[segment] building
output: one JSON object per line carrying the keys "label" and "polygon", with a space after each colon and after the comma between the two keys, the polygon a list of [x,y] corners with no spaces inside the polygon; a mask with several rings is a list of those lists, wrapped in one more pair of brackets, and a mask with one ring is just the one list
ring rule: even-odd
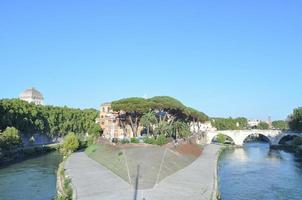
{"label": "building", "polygon": [[247,124],[249,128],[250,127],[253,128],[258,127],[258,126],[261,121],[262,120],[248,120]]}
{"label": "building", "polygon": [[33,87],[27,89],[19,95],[19,99],[26,101],[29,103],[33,103],[37,105],[44,105],[44,98],[42,94],[36,89]]}
{"label": "building", "polygon": [[103,103],[100,108],[100,113],[99,122],[101,127],[103,131],[103,136],[108,139],[116,138],[123,139],[124,137],[128,137],[129,138],[133,137],[133,133],[130,126],[126,124],[124,128],[123,128],[121,119],[119,114],[122,114],[122,110],[120,113],[116,112],[114,112],[111,108],[111,103]]}
{"label": "building", "polygon": [[193,132],[201,132],[214,131],[218,130],[214,127],[213,127],[210,121],[208,121],[201,123],[202,122],[194,123],[192,122],[190,126],[190,131]]}

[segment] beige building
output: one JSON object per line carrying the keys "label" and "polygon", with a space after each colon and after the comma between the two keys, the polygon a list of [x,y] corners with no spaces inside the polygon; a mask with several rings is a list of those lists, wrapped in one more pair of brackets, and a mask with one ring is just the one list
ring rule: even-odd
{"label": "beige building", "polygon": [[100,108],[100,116],[99,121],[100,125],[103,130],[103,136],[108,139],[117,138],[122,139],[125,137],[131,138],[133,135],[131,128],[129,125],[126,125],[125,128],[122,127],[121,120],[119,117],[119,116],[118,112],[114,112],[111,108],[111,103],[103,103]]}
{"label": "beige building", "polygon": [[250,127],[257,127],[261,121],[262,120],[248,120],[247,125]]}
{"label": "beige building", "polygon": [[202,123],[200,122],[196,123],[192,122],[190,125],[190,131],[194,133],[195,132],[199,132],[197,131],[204,132],[210,131],[214,131],[218,130],[214,127],[212,125],[210,121],[207,121]]}

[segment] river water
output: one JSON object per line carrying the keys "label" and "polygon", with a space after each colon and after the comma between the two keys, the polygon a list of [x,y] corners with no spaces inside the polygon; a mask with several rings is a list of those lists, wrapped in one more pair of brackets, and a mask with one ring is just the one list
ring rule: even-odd
{"label": "river water", "polygon": [[58,165],[61,161],[61,157],[58,152],[53,152],[37,157],[38,158],[29,159],[19,163],[13,164],[3,168],[0,168],[0,200],[51,200],[56,194],[56,172]]}
{"label": "river water", "polygon": [[295,156],[293,153],[286,152],[282,150],[270,150],[268,143],[252,142],[244,145],[244,148],[238,148],[225,150],[220,157],[219,164],[220,191],[222,200],[302,200],[302,157]]}

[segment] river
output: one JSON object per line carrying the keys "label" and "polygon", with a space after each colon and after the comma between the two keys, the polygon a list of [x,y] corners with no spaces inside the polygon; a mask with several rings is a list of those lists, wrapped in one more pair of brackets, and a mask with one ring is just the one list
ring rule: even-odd
{"label": "river", "polygon": [[57,152],[53,152],[34,158],[30,159],[14,164],[8,166],[0,169],[0,200],[51,200],[56,194],[56,171],[61,160],[61,156]]}
{"label": "river", "polygon": [[219,161],[219,179],[220,191],[222,200],[284,200],[302,200],[302,157],[295,156],[293,153],[286,152],[282,150],[272,150],[267,143],[255,142],[244,144],[244,148],[227,149],[222,154]]}

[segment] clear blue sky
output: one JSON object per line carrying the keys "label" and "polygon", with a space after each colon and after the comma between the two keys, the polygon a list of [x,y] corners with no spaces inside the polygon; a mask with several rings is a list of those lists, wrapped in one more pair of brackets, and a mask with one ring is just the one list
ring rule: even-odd
{"label": "clear blue sky", "polygon": [[244,1],[240,0],[210,1],[171,0],[133,1],[99,0],[91,1],[73,0],[68,1],[54,0],[50,1],[12,0],[0,1],[0,98],[15,98],[27,87],[34,86],[43,93],[47,104],[85,108],[90,107],[98,108],[101,103],[125,97],[140,96],[170,95],[179,99],[189,106],[194,107],[212,116],[241,116],[264,119],[271,115],[273,119],[284,119],[296,106],[302,106],[302,1],[264,0]]}

